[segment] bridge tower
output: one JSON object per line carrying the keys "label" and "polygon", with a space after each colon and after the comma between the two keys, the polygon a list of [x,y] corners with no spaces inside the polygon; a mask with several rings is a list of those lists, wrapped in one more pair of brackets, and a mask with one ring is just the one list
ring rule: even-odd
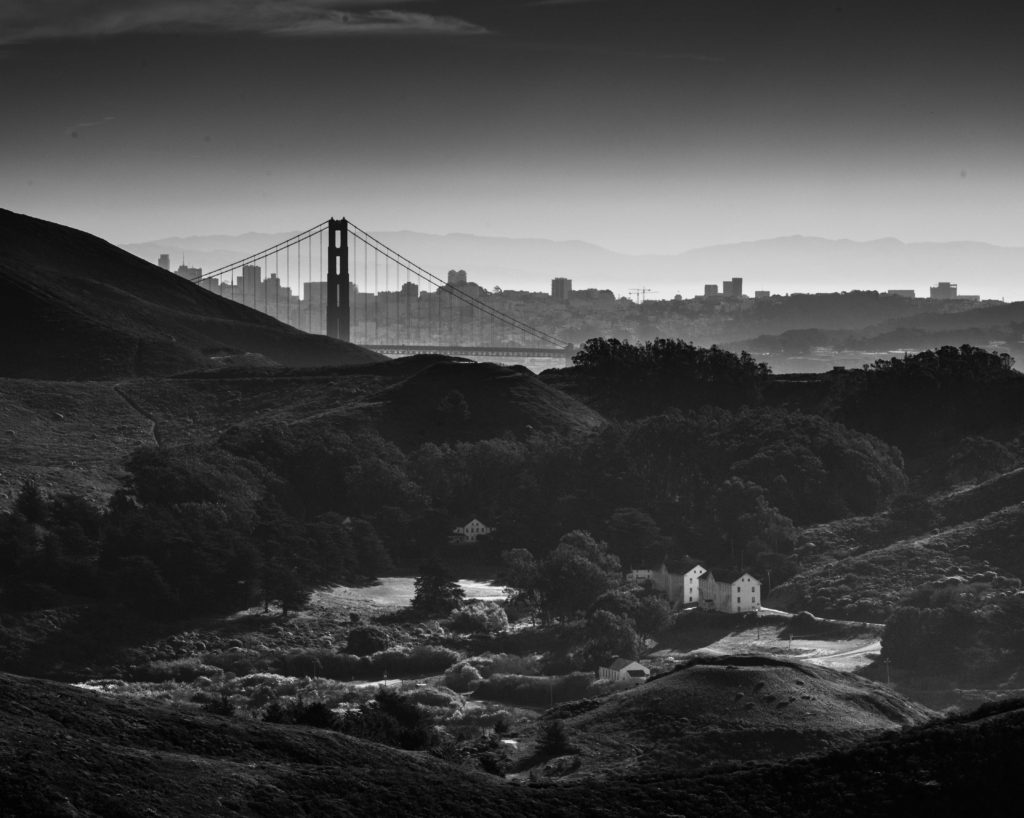
{"label": "bridge tower", "polygon": [[329,337],[347,341],[351,341],[350,314],[350,284],[348,242],[348,219],[337,220],[332,218],[328,223],[328,259],[326,321],[326,333]]}

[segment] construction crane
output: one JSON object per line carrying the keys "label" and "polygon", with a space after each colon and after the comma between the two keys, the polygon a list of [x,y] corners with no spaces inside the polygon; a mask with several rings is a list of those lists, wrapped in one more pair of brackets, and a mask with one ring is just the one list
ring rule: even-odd
{"label": "construction crane", "polygon": [[647,294],[658,292],[651,289],[643,288],[635,288],[628,291],[634,298],[635,301],[639,304],[643,303]]}

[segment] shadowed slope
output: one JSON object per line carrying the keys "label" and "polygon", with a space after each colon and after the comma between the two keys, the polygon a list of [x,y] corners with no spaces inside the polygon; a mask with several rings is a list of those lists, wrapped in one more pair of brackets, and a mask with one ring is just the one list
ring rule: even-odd
{"label": "shadowed slope", "polygon": [[383,357],[354,345],[303,333],[246,307],[221,298],[86,233],[0,209],[0,376],[79,380],[163,375],[215,365],[210,356],[247,353],[266,363],[294,366],[345,365],[380,361]]}
{"label": "shadowed slope", "polygon": [[272,725],[120,701],[59,684],[0,674],[0,813],[6,816],[135,815],[187,816],[202,815],[278,816],[286,815],[604,816],[692,815],[820,815],[855,802],[858,815],[962,814],[968,810],[1002,814],[1017,784],[1024,729],[1024,713],[1018,701],[958,719],[884,734],[848,751],[781,764],[760,765],[702,775],[679,765],[641,769],[635,777],[519,788],[419,754],[399,751],[315,729]]}
{"label": "shadowed slope", "polygon": [[573,738],[590,760],[583,768],[642,769],[683,764],[688,770],[726,761],[775,759],[847,746],[878,732],[926,722],[935,713],[898,695],[886,687],[865,678],[803,663],[760,656],[735,655],[731,656],[701,656],[642,686],[611,696],[588,711],[565,720],[575,732]]}

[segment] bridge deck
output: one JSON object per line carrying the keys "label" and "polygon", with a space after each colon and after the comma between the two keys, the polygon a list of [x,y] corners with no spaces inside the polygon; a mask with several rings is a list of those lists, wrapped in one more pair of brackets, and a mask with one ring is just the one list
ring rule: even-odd
{"label": "bridge deck", "polygon": [[559,349],[532,347],[506,347],[468,346],[389,344],[360,344],[366,348],[383,354],[402,355],[425,354],[439,354],[456,356],[463,355],[475,355],[493,357],[541,357],[570,359],[575,351],[572,347]]}

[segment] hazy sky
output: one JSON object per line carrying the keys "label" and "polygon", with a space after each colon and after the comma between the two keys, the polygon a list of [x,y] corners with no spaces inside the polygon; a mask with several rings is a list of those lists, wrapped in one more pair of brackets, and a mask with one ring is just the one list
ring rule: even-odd
{"label": "hazy sky", "polygon": [[0,16],[0,206],[80,227],[119,243],[173,235],[284,230],[343,216],[371,229],[583,239],[625,252],[671,252],[714,243],[796,234],[863,239],[894,236],[907,241],[965,239],[1024,246],[1024,11],[1007,11],[1007,2],[940,2],[924,11],[921,3],[769,0],[438,0],[1,0]]}

